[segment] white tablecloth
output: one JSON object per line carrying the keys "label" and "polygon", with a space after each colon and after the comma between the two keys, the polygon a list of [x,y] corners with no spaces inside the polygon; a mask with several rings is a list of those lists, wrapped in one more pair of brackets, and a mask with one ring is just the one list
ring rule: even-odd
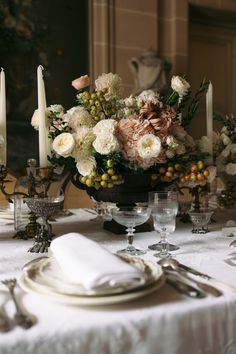
{"label": "white tablecloth", "polygon": [[[229,292],[218,298],[208,297],[200,300],[188,298],[179,294],[166,283],[162,288],[151,294],[137,300],[121,304],[98,307],[89,307],[69,306],[51,302],[44,297],[24,293],[21,289],[17,289],[19,298],[25,308],[37,318],[37,324],[27,331],[17,326],[6,334],[0,334],[0,354],[108,354],[230,354],[236,353],[236,295]],[[217,223],[210,224],[210,233],[203,235],[195,235],[191,233],[191,225],[179,223],[176,231],[170,239],[181,247],[175,253],[177,259],[182,262],[219,279],[236,286],[236,267],[231,266],[225,262],[230,252],[229,244],[232,239],[222,236],[220,229],[223,224],[223,214],[217,215]],[[76,210],[74,215],[53,224],[53,230],[56,235],[74,231],[79,232],[102,244],[110,250],[115,251],[125,245],[126,240],[124,235],[116,235],[103,230],[101,226],[90,221],[92,215],[82,210]],[[22,267],[27,262],[39,256],[26,252],[33,241],[13,240],[13,226],[1,226],[0,241],[0,279],[20,276]],[[148,245],[158,241],[158,235],[154,232],[137,233],[133,242],[138,246],[146,249]],[[14,308],[3,285],[0,285],[0,306],[4,307],[9,316],[13,316]],[[151,250],[143,257],[157,262]],[[233,213],[230,218],[234,217]]]}

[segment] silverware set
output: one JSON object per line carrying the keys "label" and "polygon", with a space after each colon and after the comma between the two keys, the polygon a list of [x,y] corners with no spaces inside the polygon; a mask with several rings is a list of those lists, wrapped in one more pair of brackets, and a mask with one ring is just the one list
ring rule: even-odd
{"label": "silverware set", "polygon": [[32,327],[36,322],[35,318],[27,314],[22,309],[19,303],[15,294],[15,288],[17,284],[17,282],[15,278],[11,279],[1,280],[1,282],[8,290],[10,296],[14,304],[15,308],[15,312],[13,320],[8,317],[5,312],[1,309],[0,310],[0,332],[6,332],[10,330],[15,325],[19,326],[25,329],[28,329]]}
{"label": "silverware set", "polygon": [[[223,292],[219,288],[236,292],[236,288],[222,282],[220,282],[207,275],[185,265],[172,258],[166,258],[158,261],[158,262],[162,267],[168,283],[176,288],[180,292],[190,297],[198,298],[202,298],[210,295],[216,297],[223,295]],[[212,284],[208,284],[204,282],[194,279],[188,274],[190,273],[195,276],[197,276],[205,280],[210,280]]]}

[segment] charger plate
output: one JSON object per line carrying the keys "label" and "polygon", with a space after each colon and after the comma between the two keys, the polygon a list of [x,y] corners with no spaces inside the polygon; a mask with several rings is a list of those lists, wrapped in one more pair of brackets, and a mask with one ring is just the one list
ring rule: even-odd
{"label": "charger plate", "polygon": [[[90,306],[105,305],[119,303],[129,301],[144,296],[153,292],[160,288],[164,283],[164,278],[162,270],[157,264],[142,259],[137,257],[122,257],[126,261],[131,263],[145,274],[146,280],[144,284],[140,285],[127,285],[116,287],[102,287],[92,291],[85,290],[82,285],[65,282],[60,278],[59,274],[55,277],[52,270],[55,265],[55,261],[52,257],[46,258],[42,258],[33,262],[24,268],[23,274],[19,280],[19,283],[23,290],[27,292],[42,295],[51,300],[68,304]],[[51,272],[47,270],[51,268]]]}

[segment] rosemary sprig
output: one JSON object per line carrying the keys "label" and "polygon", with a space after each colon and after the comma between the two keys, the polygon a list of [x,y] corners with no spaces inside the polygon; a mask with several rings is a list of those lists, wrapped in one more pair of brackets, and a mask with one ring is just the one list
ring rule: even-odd
{"label": "rosemary sprig", "polygon": [[187,113],[182,119],[182,126],[185,127],[190,124],[192,120],[198,109],[200,99],[204,92],[208,89],[209,83],[209,81],[204,78],[200,84],[200,85],[189,106]]}

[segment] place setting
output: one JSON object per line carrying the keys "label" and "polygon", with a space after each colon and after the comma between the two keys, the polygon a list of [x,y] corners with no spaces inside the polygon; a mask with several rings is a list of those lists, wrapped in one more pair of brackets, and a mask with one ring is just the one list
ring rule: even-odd
{"label": "place setting", "polygon": [[[23,272],[18,282],[24,291],[31,293],[41,295],[54,301],[69,304],[74,304],[82,306],[92,306],[114,304],[135,299],[144,296],[157,290],[164,284],[164,278],[162,268],[154,263],[140,258],[123,255],[116,255],[109,252],[104,248],[93,241],[79,234],[73,233],[59,237],[51,242],[51,251],[52,255],[48,257],[40,257],[30,262],[23,267]],[[109,269],[106,268],[109,263]]]}

